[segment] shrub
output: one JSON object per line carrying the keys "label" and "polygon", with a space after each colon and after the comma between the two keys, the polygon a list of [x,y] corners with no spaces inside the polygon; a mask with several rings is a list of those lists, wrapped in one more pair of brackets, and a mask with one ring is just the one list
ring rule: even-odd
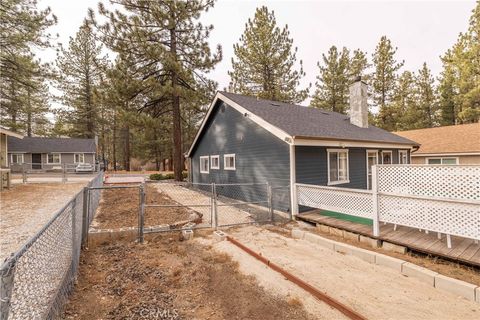
{"label": "shrub", "polygon": [[[150,180],[165,180],[174,179],[174,174],[172,173],[160,174],[162,173],[153,173],[155,174],[150,174]],[[186,171],[185,171],[183,172],[182,173],[182,177],[184,180],[186,179],[188,175]]]}

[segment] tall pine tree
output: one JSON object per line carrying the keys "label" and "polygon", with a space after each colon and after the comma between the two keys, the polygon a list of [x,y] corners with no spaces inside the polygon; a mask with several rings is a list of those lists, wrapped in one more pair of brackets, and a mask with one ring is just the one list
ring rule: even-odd
{"label": "tall pine tree", "polygon": [[382,36],[378,45],[377,46],[373,55],[373,61],[374,71],[371,80],[374,104],[379,108],[377,119],[377,125],[382,128],[391,131],[395,129],[395,125],[398,121],[391,106],[392,95],[394,91],[397,78],[397,71],[403,66],[403,62],[396,62],[395,55],[397,48],[393,47],[390,40],[386,36]]}
{"label": "tall pine tree", "polygon": [[173,161],[175,180],[182,180],[184,146],[182,142],[182,105],[187,101],[193,101],[207,91],[211,92],[216,89],[216,84],[205,76],[221,59],[221,49],[218,45],[216,52],[212,52],[207,39],[214,26],[204,26],[198,21],[202,13],[213,7],[214,2],[202,0],[181,1],[165,0],[154,1],[132,0],[119,0],[114,3],[121,6],[110,11],[100,2],[99,11],[108,21],[104,24],[95,22],[94,13],[90,11],[90,19],[98,26],[103,42],[114,51],[128,64],[132,71],[129,76],[139,83],[139,89],[130,98],[144,101],[138,110],[146,112],[155,117],[159,117],[167,113],[171,114],[172,126],[171,132],[174,149]]}
{"label": "tall pine tree", "polygon": [[238,43],[234,45],[234,56],[232,60],[232,71],[227,72],[231,78],[229,90],[238,93],[257,96],[261,98],[293,103],[300,103],[308,97],[308,89],[299,89],[300,80],[305,75],[301,59],[299,62],[300,66],[299,70],[295,70],[297,48],[293,48],[293,40],[286,25],[282,30],[277,25],[275,16],[273,11],[269,11],[267,7],[263,6],[256,9],[254,20],[248,20],[245,30]]}
{"label": "tall pine tree", "polygon": [[417,128],[429,128],[437,125],[437,102],[434,85],[434,79],[429,68],[425,62],[416,75],[415,85],[416,95],[417,116],[414,122],[413,126]]}

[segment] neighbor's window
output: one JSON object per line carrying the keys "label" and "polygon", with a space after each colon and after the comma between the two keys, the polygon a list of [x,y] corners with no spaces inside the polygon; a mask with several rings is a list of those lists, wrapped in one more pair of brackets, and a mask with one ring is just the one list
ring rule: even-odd
{"label": "neighbor's window", "polygon": [[61,163],[61,157],[59,153],[52,153],[47,155],[47,163],[52,164],[57,164]]}
{"label": "neighbor's window", "polygon": [[207,156],[201,156],[200,159],[200,173],[209,173],[209,157]]}
{"label": "neighbor's window", "polygon": [[347,183],[349,182],[348,161],[348,150],[340,149],[327,149],[328,157],[328,185],[336,184]]}
{"label": "neighbor's window", "polygon": [[218,169],[220,168],[219,161],[219,155],[214,155],[210,157],[211,165],[210,163],[211,167],[209,168],[214,169]]}
{"label": "neighbor's window", "polygon": [[408,164],[408,154],[407,150],[401,150],[397,151],[399,152],[399,164]]}
{"label": "neighbor's window", "polygon": [[22,164],[24,161],[24,155],[22,154],[12,154],[11,157],[11,163],[14,164]]}
{"label": "neighbor's window", "polygon": [[225,154],[224,157],[224,169],[227,170],[235,170],[236,168],[235,154]]}
{"label": "neighbor's window", "polygon": [[434,164],[451,165],[456,165],[457,163],[457,158],[427,158],[427,164],[436,165]]}
{"label": "neighbor's window", "polygon": [[84,163],[84,154],[82,153],[77,153],[79,154],[74,154],[74,162],[77,163]]}
{"label": "neighbor's window", "polygon": [[381,152],[382,158],[382,164],[392,164],[392,151],[383,151]]}

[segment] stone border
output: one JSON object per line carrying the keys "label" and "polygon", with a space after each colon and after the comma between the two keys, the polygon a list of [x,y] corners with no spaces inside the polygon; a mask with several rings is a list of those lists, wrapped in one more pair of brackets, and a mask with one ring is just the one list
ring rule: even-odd
{"label": "stone border", "polygon": [[400,259],[391,257],[386,255],[347,244],[322,237],[319,235],[306,231],[298,229],[291,229],[291,238],[305,240],[327,249],[347,255],[352,255],[369,263],[384,266],[394,270],[406,276],[415,278],[438,289],[443,290],[475,302],[480,303],[480,287],[470,283],[445,276],[431,270]]}

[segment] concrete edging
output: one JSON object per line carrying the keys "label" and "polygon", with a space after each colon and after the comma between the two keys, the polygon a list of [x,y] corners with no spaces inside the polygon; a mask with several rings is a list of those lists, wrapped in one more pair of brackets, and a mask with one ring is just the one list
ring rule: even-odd
{"label": "concrete edging", "polygon": [[373,264],[384,266],[394,270],[406,276],[411,277],[441,290],[466,298],[466,299],[480,303],[480,287],[470,283],[445,276],[431,270],[403,260],[386,255],[325,238],[316,234],[298,229],[292,229],[291,234],[292,238],[297,239],[304,240],[309,242],[342,254],[354,256],[367,262]]}

